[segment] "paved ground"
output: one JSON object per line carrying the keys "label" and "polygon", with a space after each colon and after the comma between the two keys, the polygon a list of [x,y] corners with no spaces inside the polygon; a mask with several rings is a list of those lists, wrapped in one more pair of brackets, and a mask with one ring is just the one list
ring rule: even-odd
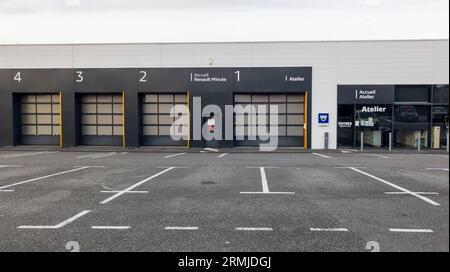
{"label": "paved ground", "polygon": [[73,245],[83,251],[367,251],[366,246],[383,251],[449,251],[449,161],[447,154],[408,154],[362,153],[354,152],[265,154],[208,152],[202,153],[60,152],[2,150],[0,154],[0,251],[65,251]]}

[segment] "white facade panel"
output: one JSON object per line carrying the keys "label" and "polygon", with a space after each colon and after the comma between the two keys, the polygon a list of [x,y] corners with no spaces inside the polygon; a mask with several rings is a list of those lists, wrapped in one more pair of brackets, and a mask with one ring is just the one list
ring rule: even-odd
{"label": "white facade panel", "polygon": [[0,46],[0,69],[3,68],[68,68],[72,67],[72,46],[68,45],[50,45],[46,46],[36,45],[19,45],[17,46]]}
{"label": "white facade panel", "polygon": [[161,45],[155,44],[132,44],[128,45],[73,45],[73,67],[78,68],[121,68],[144,67],[160,67],[161,62],[160,57],[160,49]]}
{"label": "white facade panel", "polygon": [[251,47],[252,49],[252,44],[246,43],[237,43],[233,44],[164,44],[161,48],[161,67],[216,67],[251,66],[252,54]]}
{"label": "white facade panel", "polygon": [[338,54],[338,84],[431,84],[433,80],[433,45],[432,41],[411,41],[409,42],[340,42]]}
{"label": "white facade panel", "polygon": [[434,41],[433,44],[433,84],[448,84],[449,82],[449,41]]}

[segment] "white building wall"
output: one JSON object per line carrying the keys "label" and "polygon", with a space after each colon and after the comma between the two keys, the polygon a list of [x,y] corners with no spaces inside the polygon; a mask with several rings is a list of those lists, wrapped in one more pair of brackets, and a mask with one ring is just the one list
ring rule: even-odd
{"label": "white building wall", "polygon": [[13,46],[0,46],[0,69],[4,68],[8,69],[19,68],[65,68],[73,66],[73,61],[72,46],[68,45],[53,45],[45,46],[35,45]]}
{"label": "white building wall", "polygon": [[178,44],[163,44],[161,47],[161,66],[164,67],[252,67],[252,44],[247,43],[225,44],[209,44],[186,44],[182,45]]}
{"label": "white building wall", "polygon": [[428,84],[433,82],[433,41],[424,41],[422,42],[362,42],[340,43],[338,55],[339,60],[338,67],[338,76],[340,84],[371,84],[375,83],[386,84]]}
{"label": "white building wall", "polygon": [[153,67],[159,67],[161,63],[160,45],[156,44],[137,44],[133,45],[73,45],[73,67],[80,68],[105,68],[116,67],[121,68],[144,67],[150,66]]}
{"label": "white building wall", "polygon": [[432,81],[436,84],[449,84],[449,41],[434,41],[433,44],[433,77]]}
{"label": "white building wall", "polygon": [[[117,68],[140,67],[241,67],[311,66],[313,70],[312,93],[312,137],[311,141],[313,149],[322,149],[324,132],[330,132],[330,148],[336,148],[337,85],[342,84],[449,84],[449,40],[428,41],[383,41],[345,42],[291,42],[269,43],[214,43],[192,44],[138,44],[104,45],[0,45],[0,68]],[[331,122],[330,127],[318,127],[316,115],[320,112],[330,112]]]}

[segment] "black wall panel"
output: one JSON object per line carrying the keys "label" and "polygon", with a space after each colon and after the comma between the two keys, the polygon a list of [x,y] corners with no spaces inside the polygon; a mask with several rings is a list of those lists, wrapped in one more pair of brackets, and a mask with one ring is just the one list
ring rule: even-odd
{"label": "black wall panel", "polygon": [[[100,69],[95,68],[65,69],[0,69],[0,146],[14,145],[18,142],[14,130],[14,124],[13,93],[40,92],[62,92],[63,147],[77,146],[80,142],[79,115],[77,93],[118,93],[125,92],[125,131],[126,147],[139,147],[140,134],[139,93],[190,92],[191,104],[193,96],[202,97],[202,106],[209,104],[218,104],[224,110],[225,105],[233,105],[233,93],[269,92],[273,93],[308,92],[308,120],[311,120],[311,107],[312,67],[272,67],[260,68],[240,67],[238,68],[110,68]],[[233,145],[233,141],[223,141],[218,144],[229,147]],[[204,141],[191,141],[192,146],[202,146]],[[19,72],[21,76],[20,82],[13,77]],[[310,125],[308,125],[308,139],[311,135]]]}
{"label": "black wall panel", "polygon": [[13,99],[11,91],[11,70],[0,70],[0,146],[9,146],[14,145],[13,116]]}

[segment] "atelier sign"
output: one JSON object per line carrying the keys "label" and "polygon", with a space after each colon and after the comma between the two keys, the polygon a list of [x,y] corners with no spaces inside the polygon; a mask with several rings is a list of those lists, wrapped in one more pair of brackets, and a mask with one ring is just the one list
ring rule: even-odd
{"label": "atelier sign", "polygon": [[362,112],[375,113],[381,113],[386,112],[387,108],[388,107],[372,106],[374,107],[368,106],[363,106],[361,110]]}

